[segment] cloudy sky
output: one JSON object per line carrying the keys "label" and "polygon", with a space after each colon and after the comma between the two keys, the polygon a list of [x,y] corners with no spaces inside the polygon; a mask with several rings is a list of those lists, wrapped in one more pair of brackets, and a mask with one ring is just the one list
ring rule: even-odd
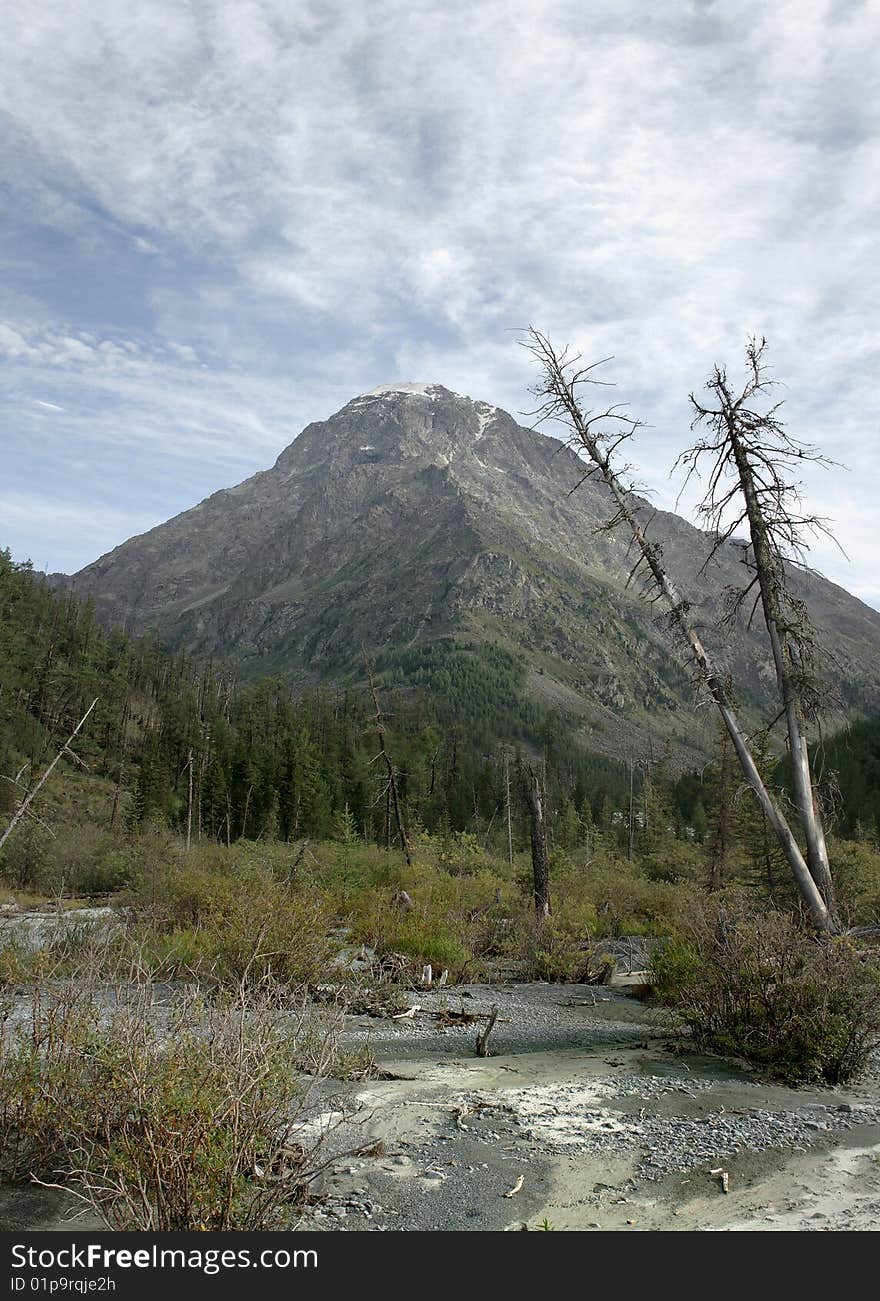
{"label": "cloudy sky", "polygon": [[592,358],[609,355],[618,396],[649,424],[632,453],[661,505],[673,505],[678,485],[667,473],[688,436],[688,396],[718,360],[736,370],[748,332],[766,334],[792,429],[847,466],[810,477],[809,505],[830,518],[849,561],[824,542],[813,551],[817,567],[880,608],[876,529],[880,473],[877,394],[880,0],[666,0],[145,0],[134,6],[111,0],[32,0],[2,7],[0,311],[0,543],[41,568],[73,570],[120,542],[271,462],[307,421],[326,417],[353,396],[391,379],[434,381],[523,413],[534,373],[514,331],[531,322]]}

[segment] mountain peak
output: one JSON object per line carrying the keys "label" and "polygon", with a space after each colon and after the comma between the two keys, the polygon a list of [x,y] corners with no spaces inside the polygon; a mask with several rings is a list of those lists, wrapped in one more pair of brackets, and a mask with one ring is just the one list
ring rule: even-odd
{"label": "mountain peak", "polygon": [[499,409],[493,404],[456,392],[437,382],[394,381],[377,387],[351,400],[356,403],[374,399],[398,396],[414,396],[434,400],[446,398],[454,398],[471,404],[480,410],[494,412]]}
{"label": "mountain peak", "polygon": [[396,381],[391,383],[381,385],[361,395],[356,400],[363,398],[378,397],[400,394],[434,397],[441,393],[450,391],[441,385],[433,382]]}
{"label": "mountain peak", "polygon": [[[270,672],[297,682],[358,680],[364,643],[415,687],[449,661],[432,657],[435,645],[470,646],[490,674],[498,645],[516,657],[528,698],[565,715],[589,748],[625,757],[643,752],[645,728],[682,758],[713,744],[691,715],[682,723],[693,692],[674,647],[632,590],[627,539],[609,535],[604,527],[613,506],[601,484],[583,481],[584,463],[560,442],[518,425],[505,410],[430,382],[392,381],[354,399],[327,420],[312,423],[281,453],[275,465],[97,560],[74,579],[79,594],[93,596],[102,618],[138,631],[153,627],[167,643],[197,655],[234,657],[251,677]],[[721,632],[721,591],[741,578],[740,555],[731,546],[716,555],[717,572],[707,575],[704,564],[710,541],[688,523],[640,504],[719,661],[746,684],[744,705],[756,721],[767,706],[764,648],[757,631],[741,626]],[[849,711],[878,711],[880,615],[806,572],[797,578],[798,597],[808,601],[818,632],[834,644],[845,705]]]}

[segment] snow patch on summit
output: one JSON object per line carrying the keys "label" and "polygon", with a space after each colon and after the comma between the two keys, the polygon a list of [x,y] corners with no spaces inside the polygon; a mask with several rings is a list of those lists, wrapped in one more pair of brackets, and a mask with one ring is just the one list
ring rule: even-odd
{"label": "snow patch on summit", "polygon": [[382,385],[360,396],[363,398],[383,396],[397,394],[411,394],[429,397],[435,396],[442,386],[433,383],[397,382],[392,384]]}
{"label": "snow patch on summit", "polygon": [[352,400],[353,403],[371,402],[385,397],[402,396],[417,396],[433,400],[445,394],[472,404],[477,415],[478,425],[474,438],[479,442],[483,437],[486,429],[498,416],[500,408],[482,400],[476,400],[435,383],[404,381],[381,385],[364,393]]}

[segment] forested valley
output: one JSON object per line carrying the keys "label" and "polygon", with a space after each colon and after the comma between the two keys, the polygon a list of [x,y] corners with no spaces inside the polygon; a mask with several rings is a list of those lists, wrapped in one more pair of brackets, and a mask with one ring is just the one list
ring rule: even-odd
{"label": "forested valley", "polygon": [[[507,647],[451,638],[395,656],[364,652],[362,677],[296,689],[278,679],[238,681],[234,663],[206,663],[99,624],[93,607],[2,552],[0,564],[0,990],[18,1014],[0,1030],[0,1188],[59,1176],[102,1224],[121,1229],[280,1228],[306,1212],[325,1160],[301,1123],[310,1078],[356,1082],[387,1078],[368,1038],[352,1037],[352,1023],[401,1026],[428,1015],[444,1034],[477,1026],[477,1054],[484,1056],[499,1009],[468,1011],[472,991],[553,989],[561,985],[596,996],[626,961],[624,979],[644,1002],[638,1033],[680,1035],[703,1051],[730,1054],[791,1087],[843,1085],[865,1070],[880,1034],[880,984],[871,947],[880,914],[880,723],[866,719],[813,749],[841,921],[835,937],[816,936],[803,912],[787,861],[721,727],[703,768],[680,770],[653,744],[626,763],[585,751],[573,721],[525,697],[526,668]],[[790,765],[766,736],[752,741],[761,778],[784,808],[792,802]],[[156,1001],[174,990],[176,1037],[166,1037]],[[282,1181],[255,1178],[268,1149],[286,1167]],[[613,1011],[631,1000],[626,989],[600,995]],[[138,1091],[147,1076],[155,1083],[147,1102]]]}
{"label": "forested valley", "polygon": [[[94,850],[162,829],[193,843],[355,841],[390,848],[399,841],[388,797],[385,768],[377,765],[378,729],[366,683],[295,693],[279,681],[239,684],[233,666],[206,666],[165,652],[151,637],[135,641],[98,625],[90,602],[54,592],[33,569],[0,552],[0,807],[7,820],[93,701],[97,702],[81,737],[65,753],[45,794],[4,852],[3,879],[20,888],[95,892],[123,885]],[[515,658],[500,648],[488,658],[450,642],[378,668],[387,735],[408,832],[479,846],[481,852],[507,854],[507,803],[516,850],[528,847],[527,812],[519,793],[523,753],[538,754],[546,762],[551,846],[558,857],[604,849],[644,863],[654,875],[772,885],[774,854],[762,835],[760,811],[741,786],[720,736],[715,759],[699,771],[673,772],[663,754],[635,755],[631,766],[584,752],[564,720],[521,699]],[[833,825],[849,859],[877,851],[880,820],[880,723],[865,720],[826,742],[818,754]],[[784,784],[786,767],[767,752],[763,760],[772,778]],[[727,839],[719,866],[719,829]]]}

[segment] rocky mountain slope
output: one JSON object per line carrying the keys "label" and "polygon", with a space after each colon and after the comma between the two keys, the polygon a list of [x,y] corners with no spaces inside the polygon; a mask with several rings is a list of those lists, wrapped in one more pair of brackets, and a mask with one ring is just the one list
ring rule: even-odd
{"label": "rocky mountain slope", "polygon": [[[431,687],[432,674],[460,671],[463,652],[480,660],[488,643],[513,656],[525,696],[563,714],[591,750],[618,755],[644,751],[646,733],[691,754],[703,748],[712,722],[707,709],[695,711],[688,668],[661,622],[626,584],[632,563],[625,535],[596,532],[610,513],[604,488],[581,480],[584,465],[557,440],[519,426],[505,411],[434,385],[398,384],[357,397],[329,419],[309,425],[271,467],[113,550],[69,580],[80,594],[93,596],[101,619],[138,631],[154,628],[165,642],[204,655],[236,657],[250,677],[273,672],[294,681],[343,680],[358,675],[362,643],[391,678],[408,678]],[[742,578],[739,548],[729,545],[707,575],[700,572],[709,540],[680,517],[658,511],[651,525],[671,572],[691,599],[708,643],[733,675],[744,710],[754,717],[771,708],[767,657],[759,631],[719,629],[721,591]],[[833,664],[829,665],[845,713],[880,713],[880,615],[816,574],[797,578]]]}

